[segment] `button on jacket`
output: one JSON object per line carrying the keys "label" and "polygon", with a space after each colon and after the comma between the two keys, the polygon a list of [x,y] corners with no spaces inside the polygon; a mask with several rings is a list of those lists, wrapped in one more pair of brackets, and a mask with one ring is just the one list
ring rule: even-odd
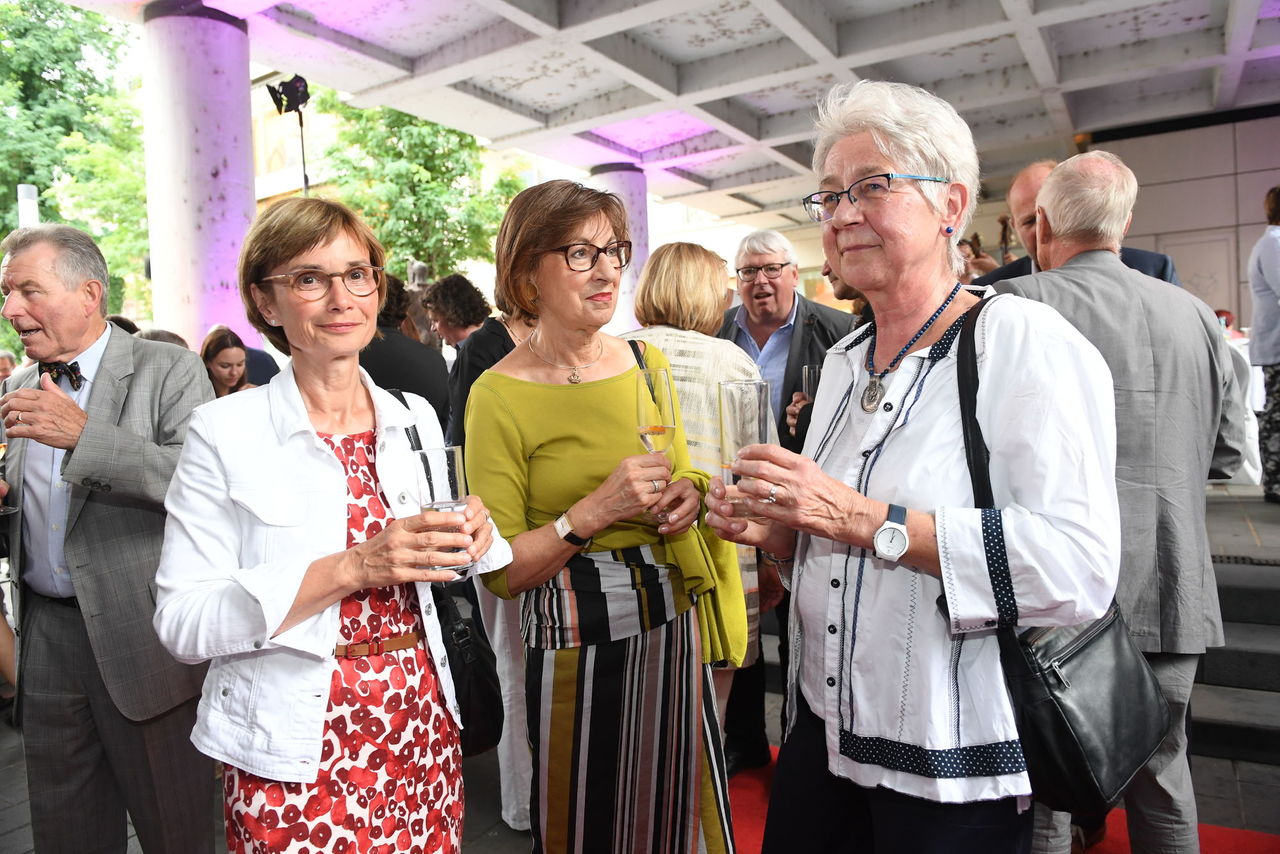
{"label": "button on jacket", "polygon": [[[303,403],[290,365],[266,386],[229,395],[196,409],[166,504],[169,514],[161,563],[157,576],[158,596],[154,625],[164,645],[182,662],[211,660],[192,740],[203,753],[264,777],[287,782],[311,782],[316,779],[339,625],[339,602],[272,638],[293,604],[309,565],[316,559],[346,549],[348,492],[343,465],[316,434]],[[400,519],[421,512],[406,427],[416,424],[424,449],[444,445],[435,411],[420,396],[408,395],[409,409],[360,372],[376,411],[377,472],[392,515]],[[436,665],[448,710],[458,722],[455,694],[429,584],[418,583],[417,590],[429,650]],[[477,566],[479,573],[501,568],[511,561],[511,548],[494,530],[491,548]]]}

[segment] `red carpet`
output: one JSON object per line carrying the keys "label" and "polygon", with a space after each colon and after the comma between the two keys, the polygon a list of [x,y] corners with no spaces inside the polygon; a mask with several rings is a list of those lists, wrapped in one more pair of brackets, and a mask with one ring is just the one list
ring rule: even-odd
{"label": "red carpet", "polygon": [[[759,854],[762,841],[769,791],[773,775],[773,764],[766,767],[740,773],[731,780],[729,786],[738,854]],[[1199,828],[1202,854],[1280,854],[1280,836],[1203,824]],[[1112,810],[1108,820],[1108,836],[1103,842],[1089,850],[1089,854],[1129,854],[1128,836],[1123,810]],[[778,748],[773,748],[775,756]]]}

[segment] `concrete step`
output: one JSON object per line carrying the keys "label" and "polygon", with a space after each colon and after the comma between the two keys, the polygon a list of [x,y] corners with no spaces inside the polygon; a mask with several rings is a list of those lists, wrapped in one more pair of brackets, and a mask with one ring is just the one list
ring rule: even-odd
{"label": "concrete step", "polygon": [[1256,623],[1280,625],[1280,566],[1255,564],[1215,562],[1214,566],[1222,611],[1223,620],[1239,623]]}
{"label": "concrete step", "polygon": [[1224,624],[1226,646],[1206,651],[1197,681],[1215,685],[1280,692],[1280,626],[1251,623],[1228,622]]}
{"label": "concrete step", "polygon": [[1192,720],[1190,752],[1196,755],[1280,765],[1280,693],[1214,685],[1198,684],[1193,687],[1191,704]]}

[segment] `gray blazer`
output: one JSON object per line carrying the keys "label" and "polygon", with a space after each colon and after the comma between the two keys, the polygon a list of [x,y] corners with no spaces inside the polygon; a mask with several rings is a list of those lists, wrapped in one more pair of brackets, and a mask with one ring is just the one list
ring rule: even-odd
{"label": "gray blazer", "polygon": [[[183,444],[191,410],[214,396],[206,371],[196,353],[164,343],[139,339],[113,328],[86,406],[88,419],[77,447],[64,456],[62,477],[71,490],[65,529],[65,557],[101,675],[117,708],[131,720],[146,720],[200,694],[205,668],[178,664],[161,645],[151,625],[155,606],[155,573],[158,565],[166,517],[163,502]],[[22,506],[24,456],[30,439],[12,439],[7,454],[7,477],[12,493],[11,503]],[[11,570],[15,579],[22,577],[21,513],[8,516]],[[0,387],[0,393],[38,386],[38,368],[34,365],[15,371]],[[18,614],[23,603],[22,584],[16,584]],[[20,637],[20,661],[28,655]]]}
{"label": "gray blazer", "polygon": [[1018,294],[1053,306],[1100,350],[1113,375],[1117,425],[1117,483],[1122,525],[1122,558],[1117,596],[1137,645],[1146,652],[1195,653],[1223,643],[1221,616],[1205,524],[1205,482],[1208,477],[1229,477],[1243,461],[1244,401],[1221,328],[1210,308],[1187,291],[1129,268],[1113,252],[1082,252],[1060,268],[999,283],[995,290]]}
{"label": "gray blazer", "polygon": [[[855,316],[806,299],[797,292],[795,296],[797,306],[781,397],[783,410],[777,420],[778,434],[782,439],[783,446],[798,452],[803,445],[804,435],[798,432],[796,437],[791,437],[786,424],[785,407],[790,404],[793,393],[802,390],[802,368],[809,364],[823,364],[827,350],[836,342],[849,333],[858,320]],[[716,337],[733,341],[738,329],[734,321],[739,307],[735,306],[725,311],[722,325]]]}

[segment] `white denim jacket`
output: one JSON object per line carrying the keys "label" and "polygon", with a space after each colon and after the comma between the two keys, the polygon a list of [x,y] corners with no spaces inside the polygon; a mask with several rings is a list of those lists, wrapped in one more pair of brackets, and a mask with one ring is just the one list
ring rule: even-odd
{"label": "white denim jacket", "polygon": [[[211,660],[192,741],[203,753],[269,779],[294,783],[316,780],[339,626],[339,602],[271,638],[291,608],[308,567],[315,559],[346,549],[348,496],[344,469],[310,423],[290,364],[266,386],[235,393],[196,408],[166,502],[168,514],[163,551],[157,575],[157,607],[153,623],[162,642],[178,660],[189,663]],[[393,517],[416,515],[420,507],[406,427],[416,424],[424,448],[444,446],[436,414],[422,398],[408,394],[409,409],[360,372],[376,408],[377,474]],[[429,652],[436,663],[446,703],[456,722],[460,718],[429,584],[419,583],[417,589]],[[511,561],[511,549],[494,528],[492,546],[475,568],[481,573],[501,568]]]}

